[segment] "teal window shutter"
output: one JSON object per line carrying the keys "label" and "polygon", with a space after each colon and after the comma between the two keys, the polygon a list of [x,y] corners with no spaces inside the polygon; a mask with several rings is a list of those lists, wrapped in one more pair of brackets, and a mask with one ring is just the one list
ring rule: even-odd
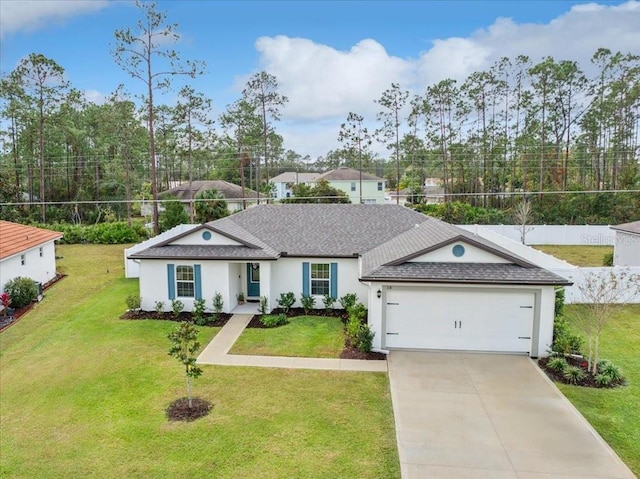
{"label": "teal window shutter", "polygon": [[308,262],[302,262],[302,295],[308,296],[310,292],[310,266]]}
{"label": "teal window shutter", "polygon": [[202,299],[202,293],[201,270],[201,265],[197,264],[194,267],[195,295],[195,299],[198,300]]}
{"label": "teal window shutter", "polygon": [[330,263],[330,296],[335,299],[339,298],[338,297],[338,263]]}
{"label": "teal window shutter", "polygon": [[167,264],[168,291],[168,296],[170,300],[174,300],[176,298],[175,287],[175,269],[174,264]]}

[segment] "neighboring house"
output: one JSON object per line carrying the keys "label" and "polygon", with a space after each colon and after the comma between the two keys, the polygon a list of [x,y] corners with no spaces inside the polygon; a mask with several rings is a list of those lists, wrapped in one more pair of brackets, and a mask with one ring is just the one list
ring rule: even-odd
{"label": "neighboring house", "polygon": [[374,349],[381,350],[408,348],[414,349],[470,350],[526,353],[534,357],[547,355],[552,342],[554,310],[554,286],[570,284],[566,280],[525,260],[502,247],[457,227],[398,205],[300,204],[260,205],[203,225],[128,256],[139,262],[142,309],[153,310],[157,301],[163,301],[168,311],[171,300],[180,299],[190,311],[196,299],[204,298],[209,305],[216,292],[222,293],[225,312],[231,312],[237,305],[237,294],[241,292],[252,301],[266,296],[269,309],[275,308],[280,294],[293,291],[299,300],[301,294],[314,295],[318,309],[325,294],[338,298],[354,292],[369,310],[368,322],[374,333]]}
{"label": "neighboring house", "polygon": [[[257,204],[257,192],[248,188],[244,188],[244,196],[241,186],[222,180],[200,180],[191,182],[182,183],[175,187],[164,191],[159,194],[160,198],[169,195],[181,200],[185,203],[185,207],[189,210],[189,200],[196,197],[198,193],[207,190],[215,189],[220,193],[227,203],[228,209],[231,213],[244,209],[243,204],[249,207]],[[144,202],[141,208],[141,215],[146,216],[151,215],[151,204]],[[259,198],[266,198],[262,193]],[[163,210],[161,204],[159,209]]]}
{"label": "neighboring house", "polygon": [[431,203],[442,203],[444,200],[444,188],[442,185],[442,180],[438,178],[425,178],[423,189],[423,202],[428,204]]}
{"label": "neighboring house", "polygon": [[[326,180],[331,187],[344,191],[349,197],[352,204],[359,204],[362,196],[362,203],[367,204],[385,204],[385,186],[386,180],[370,174],[362,172],[358,170],[346,167],[340,167],[322,174],[316,178],[314,182],[308,183],[316,183],[322,180]],[[362,195],[360,195],[361,183],[362,185]]]}
{"label": "neighboring house", "polygon": [[27,277],[41,284],[47,283],[56,277],[55,245],[54,241],[62,237],[62,233],[35,227],[0,220],[0,291],[4,291],[4,285],[9,281],[17,277]]}
{"label": "neighboring house", "polygon": [[314,182],[322,173],[308,173],[286,172],[271,178],[270,183],[274,185],[274,197],[279,200],[289,198],[293,196],[293,186],[300,184],[309,184]]}
{"label": "neighboring house", "polygon": [[640,221],[636,221],[615,226],[611,226],[611,229],[615,230],[614,257],[613,264],[616,266],[640,266]]}

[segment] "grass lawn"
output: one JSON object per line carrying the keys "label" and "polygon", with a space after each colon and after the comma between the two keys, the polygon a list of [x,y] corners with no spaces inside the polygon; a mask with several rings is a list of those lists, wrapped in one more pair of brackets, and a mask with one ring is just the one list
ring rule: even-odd
{"label": "grass lawn", "polygon": [[[601,357],[612,361],[623,369],[630,385],[616,389],[592,389],[561,384],[557,385],[565,395],[570,400],[633,471],[640,478],[640,353],[640,305],[628,305],[607,325],[601,337]],[[568,317],[571,321],[571,312],[576,310],[579,306],[567,306]]]}
{"label": "grass lawn", "polygon": [[[0,477],[25,478],[109,477],[144,478],[189,477],[244,478],[323,478],[332,477],[387,478],[400,477],[388,380],[384,373],[369,373],[205,366],[203,376],[195,381],[195,394],[215,404],[210,415],[191,423],[168,423],[163,412],[172,400],[185,394],[183,367],[168,355],[167,333],[175,327],[175,323],[159,321],[125,321],[117,318],[125,309],[125,296],[137,293],[137,281],[123,278],[122,246],[59,245],[60,269],[70,275],[47,291],[46,299],[0,336]],[[214,328],[201,328],[200,339],[204,346],[218,331]]]}
{"label": "grass lawn", "polygon": [[535,245],[534,248],[568,262],[576,266],[589,267],[594,267],[603,266],[603,261],[605,254],[613,252],[613,246],[609,246],[555,245]]}
{"label": "grass lawn", "polygon": [[246,354],[276,356],[303,357],[338,358],[344,346],[344,326],[339,318],[312,316],[301,316],[291,318],[289,324],[280,327],[264,329],[254,328],[246,328],[230,352],[234,354]]}

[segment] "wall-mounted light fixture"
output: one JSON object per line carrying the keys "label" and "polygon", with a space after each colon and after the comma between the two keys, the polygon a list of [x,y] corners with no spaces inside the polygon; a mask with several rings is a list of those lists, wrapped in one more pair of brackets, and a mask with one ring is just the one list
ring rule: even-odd
{"label": "wall-mounted light fixture", "polygon": [[382,294],[382,292],[379,288],[377,291],[377,298],[381,298]]}

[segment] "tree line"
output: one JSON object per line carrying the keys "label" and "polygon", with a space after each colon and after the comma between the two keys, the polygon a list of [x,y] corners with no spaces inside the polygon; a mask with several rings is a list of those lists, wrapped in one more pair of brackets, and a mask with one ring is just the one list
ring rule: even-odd
{"label": "tree line", "polygon": [[[106,212],[131,220],[135,201],[146,199],[157,205],[159,193],[178,182],[199,179],[222,179],[268,193],[270,179],[284,171],[322,171],[344,165],[382,176],[396,191],[407,188],[414,199],[426,178],[439,178],[446,202],[459,201],[487,208],[511,208],[523,197],[531,199],[539,213],[561,202],[565,211],[581,205],[576,195],[549,195],[545,192],[637,190],[640,125],[640,56],[599,48],[591,58],[593,74],[588,76],[576,61],[547,58],[537,61],[525,56],[500,59],[488,69],[472,73],[463,81],[444,79],[414,96],[395,82],[374,101],[380,111],[374,120],[350,111],[337,133],[340,146],[315,159],[286,149],[275,127],[288,100],[279,90],[278,78],[262,70],[249,79],[240,97],[214,119],[211,99],[189,86],[188,79],[204,73],[206,67],[203,61],[183,60],[164,37],[179,38],[176,28],[153,2],[137,2],[141,20],[135,27],[116,30],[112,58],[146,92],[140,100],[132,96],[122,84],[100,104],[90,102],[66,80],[63,66],[39,53],[32,53],[0,80],[2,132],[0,199],[3,217],[50,221],[97,222]],[[640,207],[637,193],[616,193],[600,201],[605,216],[615,209],[615,217],[624,217]],[[182,76],[187,81],[179,90],[175,105],[157,104],[156,98]],[[373,154],[374,141],[387,147],[388,156]],[[20,207],[14,203],[30,203],[37,207]],[[157,208],[153,220],[158,228]]]}

